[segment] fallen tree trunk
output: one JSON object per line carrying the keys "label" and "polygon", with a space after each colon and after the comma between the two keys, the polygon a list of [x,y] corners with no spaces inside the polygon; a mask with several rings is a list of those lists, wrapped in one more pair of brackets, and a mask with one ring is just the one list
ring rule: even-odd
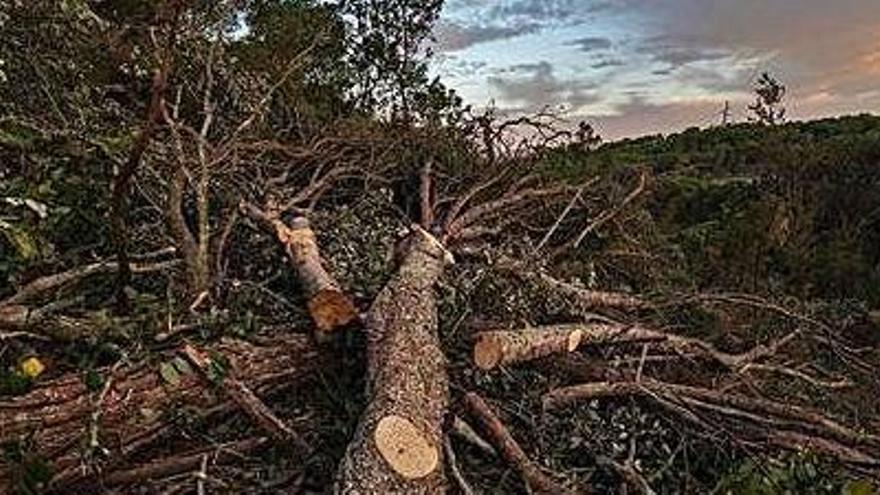
{"label": "fallen tree trunk", "polygon": [[525,362],[549,356],[570,353],[585,345],[602,345],[644,342],[651,342],[670,347],[678,353],[693,353],[718,363],[731,370],[737,371],[760,359],[770,356],[800,333],[795,331],[767,345],[759,344],[747,352],[735,354],[720,351],[706,341],[663,332],[636,325],[592,323],[559,325],[508,331],[488,331],[477,334],[473,354],[475,365],[484,370],[491,370],[500,366]]}
{"label": "fallen tree trunk", "polygon": [[337,474],[335,492],[343,494],[433,494],[446,492],[443,462],[443,437],[442,426],[448,403],[448,382],[445,359],[440,348],[437,332],[437,310],[434,286],[442,274],[449,255],[432,236],[418,228],[403,243],[402,255],[397,272],[375,299],[366,319],[368,372],[367,381],[367,396],[369,401]]}
{"label": "fallen tree trunk", "polygon": [[[182,405],[201,411],[221,412],[233,410],[236,405],[216,393],[209,381],[194,372],[170,374],[162,368],[173,364],[173,360],[160,365],[139,365],[123,368],[101,370],[105,380],[104,389],[100,393],[89,390],[79,374],[70,374],[40,385],[26,395],[0,403],[0,444],[27,446],[28,452],[45,460],[54,475],[50,486],[58,486],[93,475],[94,469],[82,469],[89,464],[83,456],[83,446],[104,449],[111,464],[100,466],[104,474],[112,471],[113,465],[173,428],[173,418],[166,414]],[[208,349],[227,358],[231,368],[246,386],[260,394],[266,394],[307,378],[319,367],[319,355],[306,338],[288,336],[259,346],[239,341],[225,341]],[[0,486],[8,486],[15,474],[16,466],[0,464]]]}
{"label": "fallen tree trunk", "polygon": [[285,248],[308,298],[307,306],[317,330],[316,336],[320,342],[326,340],[332,331],[349,324],[357,318],[357,312],[351,299],[340,289],[339,285],[323,267],[315,235],[308,220],[302,216],[293,221],[289,227],[279,220],[273,222],[278,237]]}
{"label": "fallen tree trunk", "polygon": [[307,306],[312,319],[316,326],[316,339],[320,342],[328,340],[332,332],[353,322],[358,316],[357,311],[351,299],[343,292],[338,283],[324,268],[315,234],[308,219],[304,217],[297,217],[288,225],[276,214],[267,213],[247,203],[243,208],[248,215],[272,230],[283,246],[303,288],[307,299]]}

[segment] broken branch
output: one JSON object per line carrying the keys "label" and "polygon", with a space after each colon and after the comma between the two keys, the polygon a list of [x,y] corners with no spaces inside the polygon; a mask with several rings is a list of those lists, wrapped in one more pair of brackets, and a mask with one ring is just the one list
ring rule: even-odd
{"label": "broken branch", "polygon": [[528,457],[500,420],[494,413],[486,402],[477,394],[469,391],[464,398],[464,403],[470,414],[480,425],[491,442],[498,450],[504,458],[522,477],[529,488],[536,493],[552,495],[572,492],[565,489],[558,483],[547,475],[535,464]]}

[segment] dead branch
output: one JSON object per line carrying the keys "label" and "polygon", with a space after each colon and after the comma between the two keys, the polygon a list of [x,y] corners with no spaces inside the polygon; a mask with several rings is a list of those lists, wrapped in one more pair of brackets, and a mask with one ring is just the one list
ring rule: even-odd
{"label": "dead branch", "polygon": [[129,197],[131,193],[131,182],[153,137],[162,121],[162,109],[164,105],[164,97],[173,63],[174,53],[173,49],[177,35],[177,25],[185,4],[184,2],[171,2],[160,10],[159,21],[167,31],[165,43],[157,49],[157,66],[154,72],[150,94],[150,100],[144,121],[136,136],[126,159],[113,179],[110,204],[111,220],[111,236],[118,263],[118,275],[116,291],[117,305],[121,311],[128,312],[130,303],[124,289],[130,284],[131,272],[129,264],[129,234],[127,230]]}
{"label": "dead branch", "polygon": [[506,256],[502,256],[494,262],[493,266],[498,269],[511,274],[525,281],[533,281],[565,297],[569,298],[580,307],[585,310],[600,308],[614,308],[628,310],[642,310],[652,308],[651,303],[634,295],[618,292],[603,291],[584,288],[557,279],[541,270],[530,269],[522,262],[514,260]]}
{"label": "dead branch", "polygon": [[[291,442],[304,451],[309,451],[310,447],[298,434],[283,421],[275,415],[267,405],[257,397],[255,393],[240,380],[233,376],[231,372],[226,372],[221,376],[217,378],[224,390],[237,406],[249,416],[252,420],[277,441]],[[216,371],[217,367],[207,355],[190,344],[185,344],[182,350],[183,354],[200,370],[204,378],[211,382],[212,369]]]}
{"label": "dead branch", "polygon": [[618,292],[603,291],[581,288],[569,283],[558,280],[545,273],[539,273],[540,280],[549,287],[571,298],[581,306],[586,309],[597,308],[612,308],[636,310],[643,310],[651,307],[651,303],[634,295]]}
{"label": "dead branch", "polygon": [[494,413],[486,402],[477,393],[469,392],[464,397],[464,403],[470,415],[477,421],[491,442],[498,450],[511,467],[517,471],[530,489],[536,493],[545,494],[554,494],[571,493],[546,474],[535,464],[528,457],[500,420]]}
{"label": "dead branch", "polygon": [[622,202],[611,209],[599,215],[582,230],[579,235],[575,238],[571,244],[571,248],[578,248],[585,238],[591,233],[619,215],[628,205],[640,196],[645,189],[647,181],[647,173],[643,172],[640,176],[638,185],[626,196]]}
{"label": "dead branch", "polygon": [[[100,261],[55,274],[44,276],[30,282],[18,289],[15,294],[0,302],[0,306],[7,307],[23,304],[50,291],[75,283],[92,275],[117,272],[119,265],[116,261]],[[130,269],[133,274],[146,274],[164,270],[172,267],[177,263],[176,259],[171,261],[146,263],[135,263],[130,265]],[[173,250],[163,249],[143,256],[149,259],[174,253]]]}
{"label": "dead branch", "polygon": [[458,465],[456,456],[450,440],[447,435],[444,439],[444,450],[447,460],[447,464],[454,480],[455,480],[462,494],[463,495],[476,495],[473,489],[464,477]]}
{"label": "dead branch", "polygon": [[528,188],[520,190],[516,187],[517,183],[501,197],[472,207],[451,220],[444,234],[443,241],[445,245],[461,239],[461,233],[478,222],[484,221],[489,217],[510,214],[510,208],[521,208],[533,201],[538,199],[558,196],[577,189],[577,187],[561,184],[552,185],[545,188]]}
{"label": "dead branch", "polygon": [[[797,451],[804,443],[792,443],[792,439],[814,438],[806,444],[826,455],[834,456],[844,462],[862,465],[880,465],[880,437],[859,432],[817,412],[800,406],[695,387],[665,383],[654,380],[644,380],[640,382],[597,382],[554,389],[544,395],[544,406],[546,410],[555,410],[577,402],[593,399],[637,395],[652,399],[676,413],[684,416],[690,421],[705,427],[706,423],[696,418],[696,410],[758,427],[761,439],[782,448]],[[742,434],[754,434],[755,428],[741,428]]]}
{"label": "dead branch", "polygon": [[576,203],[580,200],[584,190],[584,187],[579,187],[568,204],[548,231],[535,248],[535,252],[539,252],[546,245],[574,207]]}
{"label": "dead branch", "polygon": [[206,457],[210,457],[213,464],[220,464],[233,463],[239,461],[242,455],[254,452],[270,443],[267,438],[256,437],[221,444],[194,450],[186,453],[158,460],[130,469],[111,472],[102,474],[92,486],[96,487],[101,486],[105,487],[136,484],[142,484],[149,481],[170,477],[179,474],[198,469]]}
{"label": "dead branch", "polygon": [[493,456],[497,455],[497,453],[491,445],[478,434],[476,432],[468,423],[458,416],[454,416],[451,427],[451,433],[456,435],[459,438],[483,451],[488,455]]}
{"label": "dead branch", "polygon": [[420,173],[420,211],[421,219],[420,224],[423,229],[429,232],[433,230],[434,216],[432,194],[433,189],[432,182],[432,162],[428,159]]}
{"label": "dead branch", "polygon": [[631,488],[633,492],[639,495],[655,495],[656,493],[650,486],[649,482],[644,478],[629,461],[622,463],[609,458],[602,457],[598,457],[596,461],[598,465],[607,467],[617,473],[624,482],[626,486]]}

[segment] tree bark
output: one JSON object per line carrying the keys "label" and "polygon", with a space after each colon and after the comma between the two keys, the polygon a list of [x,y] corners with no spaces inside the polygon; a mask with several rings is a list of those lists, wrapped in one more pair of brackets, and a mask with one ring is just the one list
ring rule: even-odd
{"label": "tree bark", "polygon": [[320,342],[328,340],[334,331],[352,323],[359,317],[353,302],[342,290],[339,284],[324,268],[316,238],[309,221],[306,217],[297,217],[288,226],[276,212],[270,209],[264,211],[252,204],[243,201],[240,209],[252,219],[273,232],[284,247],[292,266],[295,270],[308,300],[307,305],[311,317],[316,326],[315,337]]}
{"label": "tree bark", "polygon": [[552,355],[574,352],[579,346],[584,335],[584,330],[580,328],[560,326],[540,329],[527,329],[519,331],[491,331],[478,334],[473,353],[474,362],[480,369],[490,370],[499,366],[521,362],[529,361]]}
{"label": "tree bark", "polygon": [[421,229],[417,228],[403,243],[401,262],[397,272],[378,295],[370,310],[366,321],[368,370],[367,385],[368,404],[338,472],[335,492],[342,494],[433,494],[445,492],[447,486],[444,474],[442,425],[448,404],[448,383],[445,358],[440,348],[437,332],[437,306],[434,286],[442,274],[449,255],[438,241]]}
{"label": "tree bark", "polygon": [[298,217],[292,221],[290,227],[276,217],[272,223],[279,241],[284,245],[291,262],[297,273],[308,299],[307,306],[316,327],[316,336],[319,341],[327,340],[332,332],[353,322],[357,317],[357,311],[352,301],[340,288],[338,282],[324,269],[314,231],[306,217]]}
{"label": "tree bark", "polygon": [[[108,450],[111,465],[102,467],[104,473],[112,471],[112,465],[160,436],[172,427],[173,420],[164,413],[176,405],[186,405],[200,411],[216,412],[233,409],[235,405],[216,393],[211,384],[197,373],[181,373],[175,384],[160,376],[160,365],[138,365],[126,368],[101,370],[105,380],[104,393],[90,392],[79,374],[66,375],[41,385],[26,395],[0,403],[0,444],[24,442],[29,446],[29,452],[45,459],[54,474],[52,486],[58,486],[84,478],[81,455],[83,442],[95,434],[101,447]],[[306,378],[319,366],[319,355],[306,338],[289,337],[260,346],[238,341],[226,341],[210,349],[226,357],[236,374],[251,390],[265,394]],[[8,486],[14,475],[14,465],[0,465],[0,487]]]}
{"label": "tree bark", "polygon": [[569,324],[505,331],[491,331],[479,333],[476,338],[473,354],[475,365],[484,370],[491,370],[500,366],[525,362],[549,356],[570,353],[585,345],[602,345],[645,342],[653,342],[681,353],[692,353],[717,363],[733,371],[739,371],[749,364],[772,355],[797,335],[796,331],[767,344],[760,344],[745,352],[737,354],[726,353],[717,349],[710,343],[697,339],[664,332],[637,325],[627,325],[615,323],[590,323],[586,324]]}

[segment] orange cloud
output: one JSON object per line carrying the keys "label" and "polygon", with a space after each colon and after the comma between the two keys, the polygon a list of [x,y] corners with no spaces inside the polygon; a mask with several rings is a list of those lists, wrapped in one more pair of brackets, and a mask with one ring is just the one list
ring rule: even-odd
{"label": "orange cloud", "polygon": [[880,74],[880,48],[878,50],[863,57],[863,65],[867,72],[874,74]]}

